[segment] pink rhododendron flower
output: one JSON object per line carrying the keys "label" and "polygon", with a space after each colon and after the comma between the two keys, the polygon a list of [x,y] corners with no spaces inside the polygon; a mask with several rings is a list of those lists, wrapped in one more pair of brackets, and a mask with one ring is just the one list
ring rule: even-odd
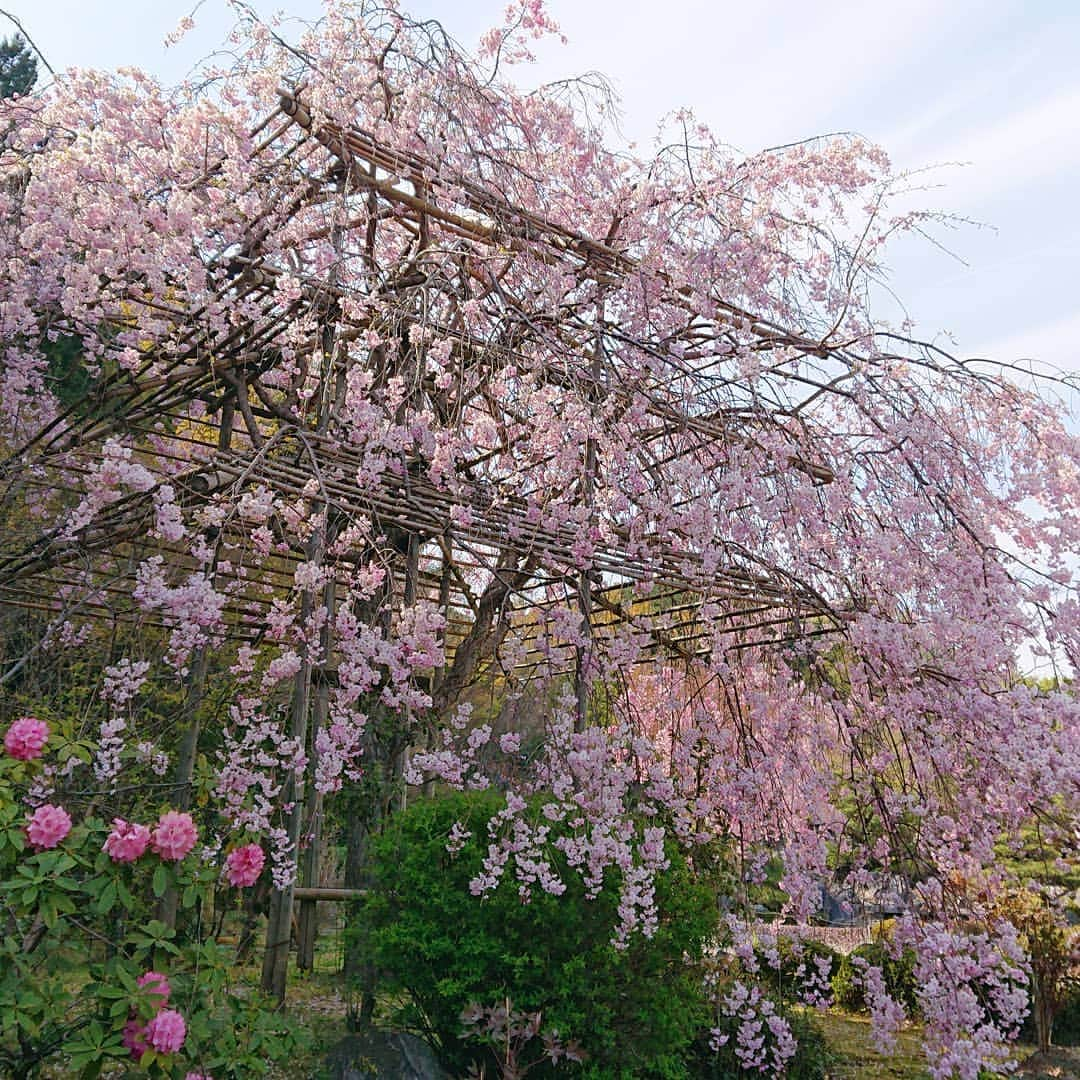
{"label": "pink rhododendron flower", "polygon": [[171,990],[170,986],[165,975],[154,971],[149,971],[137,979],[137,985],[142,988],[147,988],[153,996],[155,1006],[159,1011],[167,1004]]}
{"label": "pink rhododendron flower", "polygon": [[163,860],[176,861],[183,859],[193,848],[197,840],[197,830],[193,820],[189,814],[175,811],[168,811],[162,814],[151,835],[151,847]]}
{"label": "pink rhododendron flower", "polygon": [[260,845],[252,843],[236,849],[229,853],[226,860],[226,877],[231,885],[239,887],[248,887],[254,884],[262,871],[265,861],[265,855]]}
{"label": "pink rhododendron flower", "polygon": [[71,818],[63,808],[48,804],[44,804],[36,809],[30,818],[26,830],[29,843],[38,850],[54,849],[68,834],[72,826]]}
{"label": "pink rhododendron flower", "polygon": [[122,1045],[129,1050],[133,1058],[138,1062],[147,1050],[146,1035],[146,1028],[139,1020],[132,1018],[125,1023],[122,1034]]}
{"label": "pink rhododendron flower", "polygon": [[150,1048],[163,1053],[172,1053],[178,1051],[183,1044],[186,1033],[186,1026],[183,1018],[177,1010],[163,1009],[146,1025],[145,1036]]}
{"label": "pink rhododendron flower", "polygon": [[109,854],[113,861],[121,863],[130,863],[139,858],[145,851],[150,842],[150,829],[142,824],[130,823],[120,818],[114,818],[112,828],[102,849]]}
{"label": "pink rhododendron flower", "polygon": [[26,716],[13,722],[6,733],[4,740],[5,750],[10,756],[19,760],[31,760],[40,756],[49,735],[48,724],[34,717]]}
{"label": "pink rhododendron flower", "polygon": [[211,1074],[200,1072],[188,1072],[185,1076],[184,1080],[213,1080]]}

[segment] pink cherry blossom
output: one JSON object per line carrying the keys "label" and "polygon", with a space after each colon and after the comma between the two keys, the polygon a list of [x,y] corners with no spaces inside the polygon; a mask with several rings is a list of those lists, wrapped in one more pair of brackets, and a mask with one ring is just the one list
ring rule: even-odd
{"label": "pink cherry blossom", "polygon": [[231,851],[226,858],[226,877],[230,884],[236,887],[249,887],[255,883],[262,871],[265,861],[265,855],[261,846],[255,843],[251,843]]}
{"label": "pink cherry blossom", "polygon": [[4,737],[4,748],[11,757],[21,760],[31,760],[40,756],[49,736],[49,728],[45,722],[31,716],[25,716],[12,723]]}
{"label": "pink cherry blossom", "polygon": [[68,834],[72,826],[71,818],[63,808],[50,804],[44,804],[36,809],[30,817],[26,829],[28,841],[37,850],[52,849],[59,845]]}
{"label": "pink cherry blossom", "polygon": [[192,849],[197,841],[198,835],[196,826],[191,816],[184,812],[166,811],[160,817],[151,834],[150,843],[153,851],[163,859],[169,861],[177,861],[183,859]]}
{"label": "pink cherry blossom", "polygon": [[120,818],[114,818],[112,828],[102,848],[115,862],[124,863],[133,862],[143,854],[150,842],[150,829],[146,826],[135,823],[130,823]]}
{"label": "pink cherry blossom", "polygon": [[174,1053],[182,1047],[186,1033],[185,1021],[178,1011],[163,1008],[146,1026],[145,1037],[147,1042],[154,1050],[164,1053]]}
{"label": "pink cherry blossom", "polygon": [[[557,33],[540,0],[517,0],[475,60],[400,13],[339,2],[290,49],[248,12],[228,49],[236,64],[175,92],[138,73],[66,72],[40,93],[0,108],[0,464],[4,513],[27,524],[4,589],[66,612],[50,641],[67,646],[93,633],[89,614],[116,600],[163,633],[102,672],[95,783],[107,788],[124,768],[144,770],[159,733],[136,706],[145,681],[227,664],[236,690],[211,737],[215,816],[230,833],[265,837],[226,856],[225,878],[250,885],[268,862],[275,885],[291,883],[303,845],[301,789],[332,795],[377,769],[384,729],[404,732],[404,780],[504,792],[470,888],[480,897],[509,879],[522,897],[619,881],[614,945],[656,932],[661,915],[655,885],[671,846],[729,845],[748,889],[781,863],[785,916],[811,916],[833,864],[868,895],[917,866],[920,925],[902,928],[918,960],[928,1059],[936,1074],[999,1067],[1023,989],[1008,927],[960,932],[1009,873],[999,848],[1039,820],[1063,859],[1075,856],[1080,784],[1080,708],[1073,688],[1024,679],[1021,658],[1036,648],[1050,671],[1080,667],[1080,441],[1054,378],[1023,386],[1007,368],[958,361],[870,310],[890,235],[923,230],[927,216],[888,203],[906,184],[881,150],[856,137],[824,138],[743,157],[687,112],[675,114],[652,154],[613,153],[590,102],[499,82],[504,64],[526,59],[533,36]],[[776,1075],[790,1059],[793,1035],[758,983],[752,919],[731,917],[724,941],[747,975],[717,995],[718,1029],[749,1068]],[[185,858],[198,839],[191,816],[170,810],[151,831],[116,818],[105,849],[114,860]],[[57,397],[49,341],[81,341],[85,368],[116,410],[80,409]],[[863,989],[882,1037],[903,1018],[872,968]],[[27,835],[54,847],[71,826],[64,810],[41,806]],[[466,704],[499,678],[500,715],[482,724]],[[73,777],[63,767],[37,770],[32,803]],[[45,742],[11,734],[8,755],[35,758]],[[802,980],[817,1001],[827,992],[822,970]]]}

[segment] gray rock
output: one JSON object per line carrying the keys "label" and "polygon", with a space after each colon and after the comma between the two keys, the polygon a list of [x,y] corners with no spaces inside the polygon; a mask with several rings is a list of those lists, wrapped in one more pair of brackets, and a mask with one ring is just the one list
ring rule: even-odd
{"label": "gray rock", "polygon": [[371,1026],[344,1038],[331,1049],[326,1059],[331,1080],[449,1080],[449,1075],[439,1064],[432,1049],[416,1036],[402,1032],[382,1031]]}

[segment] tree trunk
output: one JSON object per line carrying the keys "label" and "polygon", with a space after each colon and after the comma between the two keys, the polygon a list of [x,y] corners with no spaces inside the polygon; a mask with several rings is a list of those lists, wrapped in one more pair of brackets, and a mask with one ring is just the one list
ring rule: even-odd
{"label": "tree trunk", "polygon": [[1040,1052],[1046,1052],[1051,1044],[1054,1015],[1051,1002],[1047,994],[1045,994],[1036,980],[1032,987],[1032,1001],[1037,1037],[1038,1048]]}

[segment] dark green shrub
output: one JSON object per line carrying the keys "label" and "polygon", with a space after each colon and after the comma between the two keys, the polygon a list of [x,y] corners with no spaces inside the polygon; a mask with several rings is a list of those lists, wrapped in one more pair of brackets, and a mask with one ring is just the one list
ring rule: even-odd
{"label": "dark green shrub", "polygon": [[[1080,1046],[1080,990],[1075,990],[1065,998],[1053,1023],[1051,1040],[1052,1045],[1066,1047]],[[1036,1044],[1037,1040],[1036,1023],[1033,1015],[1030,1010],[1024,1021],[1019,1038],[1021,1042]]]}
{"label": "dark green shrub", "polygon": [[[582,1045],[589,1057],[575,1074],[599,1077],[686,1077],[684,1053],[707,1017],[699,967],[704,944],[716,927],[716,906],[711,891],[694,880],[677,848],[669,846],[670,868],[657,878],[659,926],[652,939],[634,935],[625,951],[609,944],[617,922],[618,876],[610,871],[599,897],[588,901],[576,872],[565,872],[566,892],[557,898],[534,888],[530,903],[522,903],[512,874],[483,899],[470,895],[469,882],[479,873],[488,843],[486,824],[504,802],[493,793],[468,793],[421,801],[394,817],[373,847],[371,891],[352,918],[358,949],[382,974],[379,988],[408,1001],[399,1019],[420,1030],[439,1050],[447,1065],[461,1074],[480,1052],[461,1038],[461,1014],[467,1005],[510,1002],[516,1011],[542,1014],[543,1029]],[[473,835],[454,855],[445,849],[452,827],[460,821]],[[551,851],[552,864],[563,869],[562,853]]]}
{"label": "dark green shrub", "polygon": [[1080,1046],[1080,990],[1076,990],[1066,998],[1059,1013],[1054,1020],[1052,1038],[1053,1044],[1060,1046]]}
{"label": "dark green shrub", "polygon": [[[825,943],[809,940],[801,941],[801,953],[792,937],[779,934],[776,948],[780,968],[771,963],[765,949],[755,948],[755,956],[760,968],[760,980],[774,998],[808,1004],[824,1004],[818,997],[827,998],[831,980],[840,968],[843,957]],[[824,980],[818,975],[817,957],[824,957],[830,962]]]}
{"label": "dark green shrub", "polygon": [[[810,1012],[799,1009],[789,1009],[783,1014],[799,1047],[787,1067],[784,1080],[826,1080],[838,1059],[830,1047],[821,1028]],[[759,1070],[748,1071],[742,1068],[735,1051],[735,1032],[740,1020],[721,1018],[721,1029],[728,1037],[728,1042],[717,1051],[711,1050],[710,1041],[712,1036],[710,1031],[701,1032],[695,1040],[689,1064],[689,1076],[702,1080],[732,1080],[739,1077],[763,1075]]]}
{"label": "dark green shrub", "polygon": [[866,960],[869,965],[881,967],[886,988],[891,996],[904,1007],[909,1017],[918,1016],[919,1009],[914,972],[915,956],[912,950],[904,949],[899,958],[893,957],[887,944],[882,940],[859,946],[841,960],[833,976],[832,985],[835,1003],[838,1007],[851,1011],[861,1011],[867,1008],[860,980],[855,977],[858,972],[853,960],[858,957]]}
{"label": "dark green shrub", "polygon": [[861,985],[855,980],[856,970],[849,956],[843,956],[833,974],[832,981],[832,987],[835,1005],[839,1008],[853,1012],[862,1010],[865,1006]]}

